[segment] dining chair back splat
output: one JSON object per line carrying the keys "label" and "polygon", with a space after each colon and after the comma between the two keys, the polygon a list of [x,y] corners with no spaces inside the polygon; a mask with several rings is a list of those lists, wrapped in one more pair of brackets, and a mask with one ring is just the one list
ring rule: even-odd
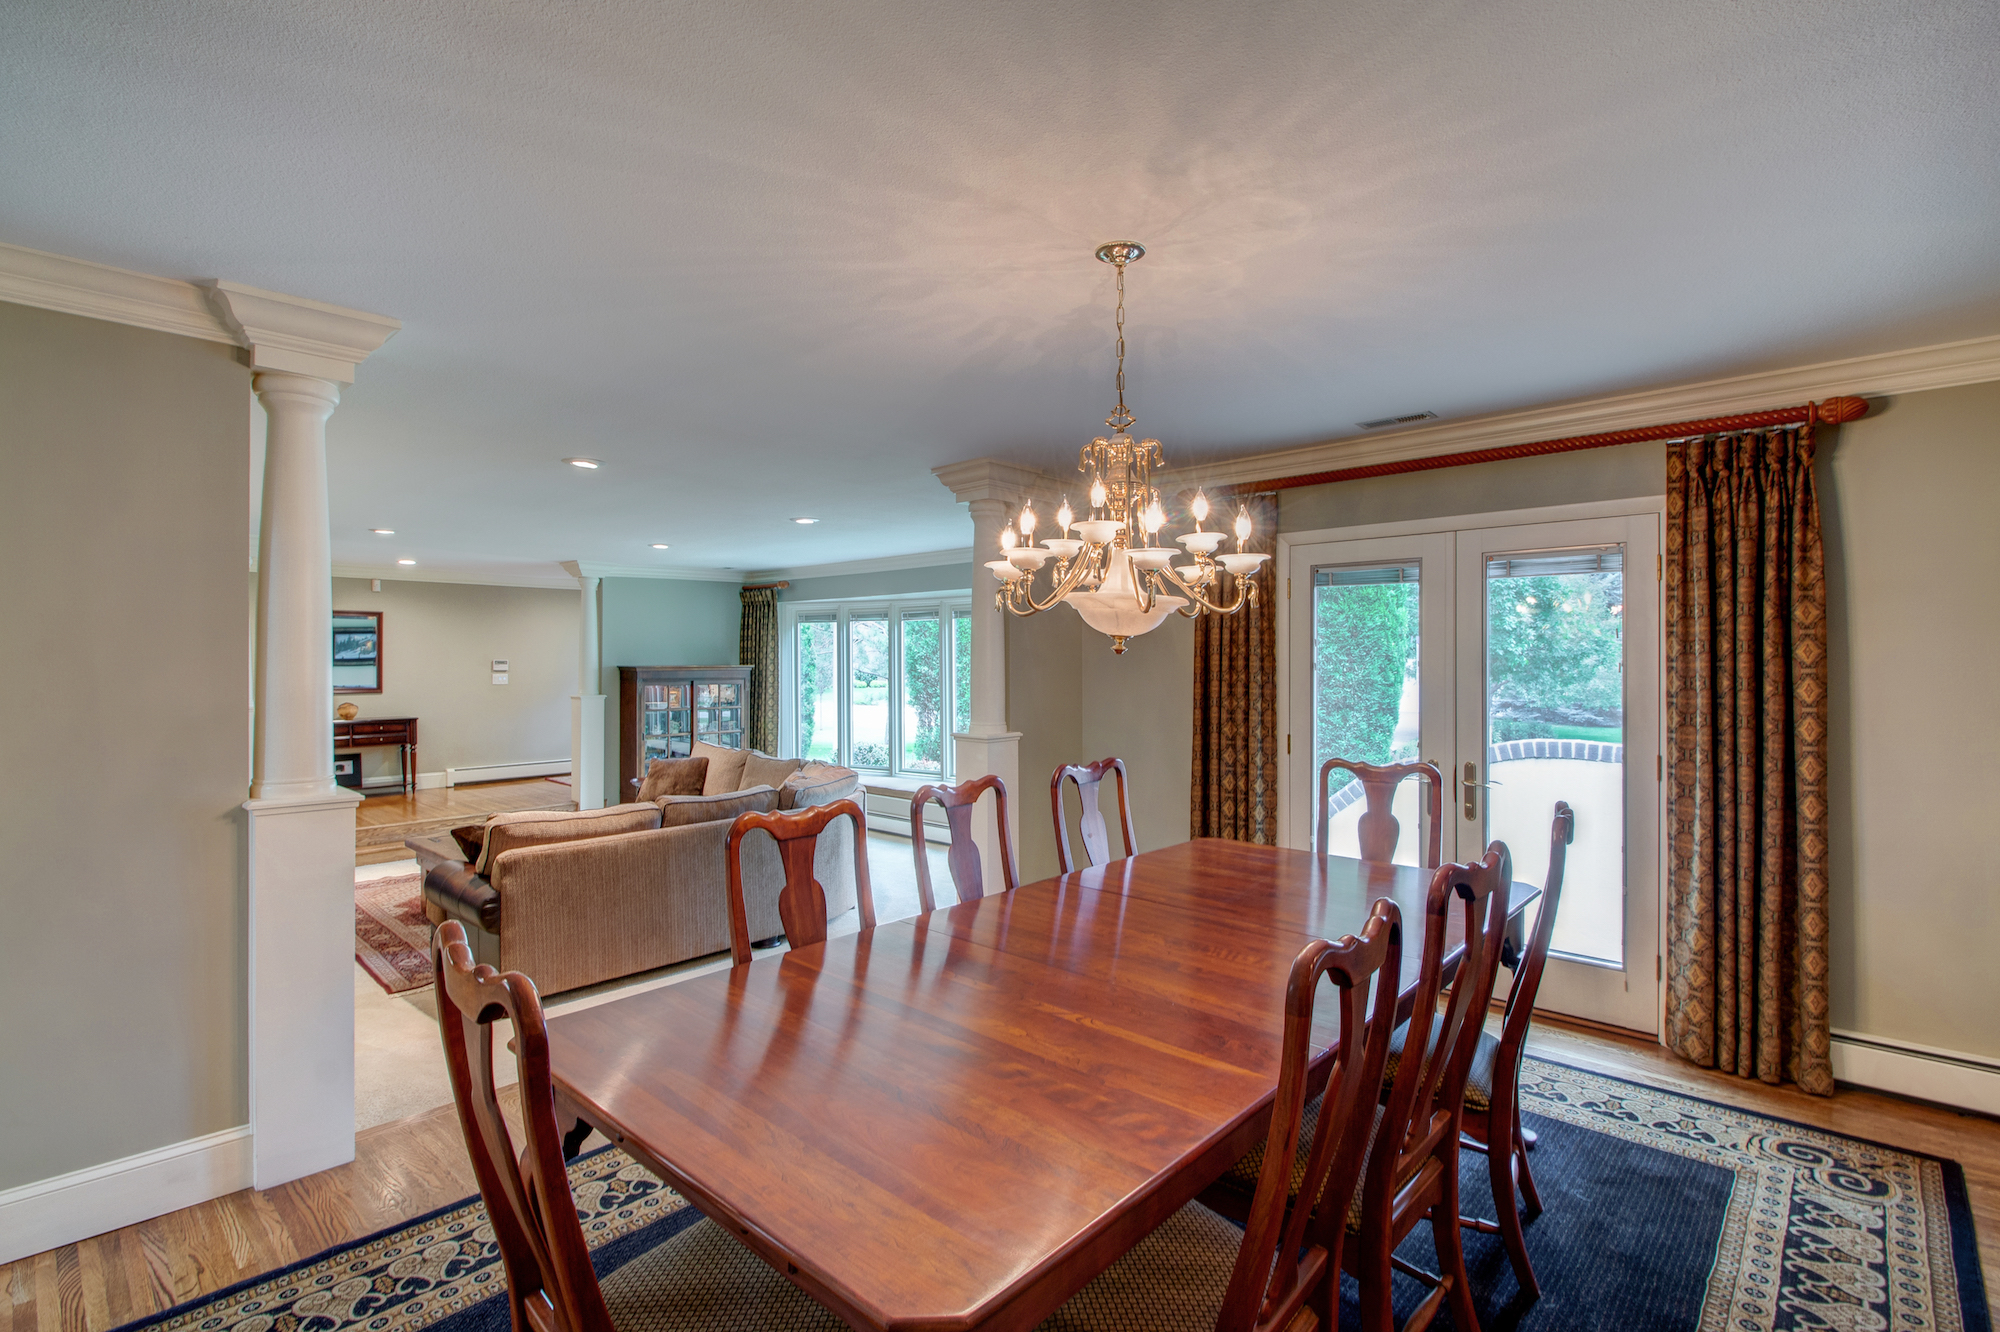
{"label": "dining chair back splat", "polygon": [[[613,1332],[614,1325],[595,1276],[571,1192],[555,1115],[546,1029],[537,991],[526,976],[474,964],[463,924],[454,920],[439,926],[433,944],[437,1005],[447,1063],[463,1134],[505,1267],[509,1307],[515,1332]],[[500,1107],[494,1076],[493,1021],[503,1017],[512,1024],[526,1143],[518,1152]]]}
{"label": "dining chair back splat", "polygon": [[[1520,1068],[1535,999],[1546,964],[1561,895],[1568,847],[1574,836],[1574,811],[1564,802],[1556,801],[1552,822],[1549,867],[1538,906],[1536,925],[1524,954],[1514,963],[1514,982],[1506,1003],[1500,1035],[1491,1059],[1491,1085],[1481,1097],[1468,1088],[1462,1133],[1463,1145],[1487,1155],[1497,1222],[1461,1218],[1466,1227],[1501,1236],[1522,1292],[1538,1299],[1540,1288],[1526,1249],[1523,1225],[1543,1210],[1528,1162],[1529,1139],[1520,1121],[1519,1096]],[[1525,1214],[1515,1203],[1516,1187],[1526,1200]],[[1487,1062],[1484,1049],[1475,1063]],[[1493,1040],[1482,1033],[1482,1043]]]}
{"label": "dining chair back splat", "polygon": [[1358,826],[1359,856],[1363,860],[1392,862],[1399,839],[1400,825],[1392,812],[1394,793],[1402,781],[1415,775],[1427,783],[1426,808],[1429,832],[1422,867],[1437,867],[1441,862],[1442,805],[1443,775],[1434,763],[1421,761],[1380,766],[1336,757],[1326,760],[1319,770],[1316,841],[1314,847],[1320,856],[1329,854],[1329,778],[1335,768],[1351,773],[1362,786],[1366,804]]}
{"label": "dining chair back splat", "polygon": [[1087,864],[1094,867],[1110,860],[1108,826],[1100,805],[1101,785],[1107,775],[1115,775],[1124,854],[1127,858],[1137,851],[1127,785],[1126,769],[1121,759],[1113,757],[1086,764],[1058,766],[1049,782],[1060,874],[1075,871],[1064,810],[1062,785],[1066,778],[1077,788],[1079,803],[1078,834]]}
{"label": "dining chair back splat", "polygon": [[[1472,1301],[1459,1233],[1458,1152],[1466,1081],[1490,1001],[1508,917],[1512,859],[1503,843],[1495,841],[1478,863],[1441,865],[1429,886],[1415,1006],[1406,1031],[1434,1034],[1421,1058],[1400,1057],[1381,1114],[1380,1130],[1364,1174],[1344,1263],[1359,1283],[1363,1329],[1386,1332],[1395,1326],[1390,1300],[1392,1270],[1402,1270],[1434,1285],[1404,1328],[1424,1327],[1448,1300],[1453,1324],[1462,1332],[1475,1332],[1480,1327]],[[1436,1276],[1391,1261],[1395,1249],[1420,1220],[1430,1219],[1441,1271]],[[1448,992],[1440,993],[1448,918],[1454,909],[1463,915],[1464,950]],[[1441,1022],[1436,1006],[1446,996]]]}
{"label": "dining chair back splat", "polygon": [[[704,1217],[624,1265],[610,1300],[597,1277],[569,1183],[557,1121],[546,1024],[536,989],[528,976],[474,963],[463,923],[450,919],[437,928],[432,945],[438,1014],[456,1107],[480,1192],[502,1256],[512,1332],[690,1332],[709,1326],[718,1291],[757,1326],[781,1326],[803,1332],[840,1332],[844,1324],[718,1224]],[[524,1144],[517,1144],[503,1116],[494,1077],[494,1022],[504,1017],[512,1026]]]}
{"label": "dining chair back splat", "polygon": [[[1383,1074],[1400,986],[1403,935],[1400,912],[1392,900],[1377,900],[1359,936],[1310,940],[1289,966],[1277,1082],[1259,1175],[1241,1231],[1196,1201],[1185,1205],[1093,1280],[1042,1325],[1044,1332],[1127,1332],[1132,1328],[1213,1328],[1220,1332],[1277,1332],[1311,1328],[1336,1330],[1344,1225],[1325,1226],[1309,1199],[1352,1197],[1364,1166],[1374,1116],[1374,1092]],[[1323,981],[1330,981],[1339,1014],[1339,1038],[1315,1118],[1306,1114],[1315,1009]]]}
{"label": "dining chair back splat", "polygon": [[936,910],[926,848],[924,806],[933,799],[943,809],[951,835],[946,861],[960,902],[974,901],[985,895],[984,876],[972,826],[977,799],[986,790],[994,791],[1003,892],[1019,887],[1009,836],[1007,788],[1001,778],[990,773],[954,785],[929,783],[916,790],[911,803],[912,839],[921,910],[927,914]]}
{"label": "dining chair back splat", "polygon": [[734,819],[726,846],[727,877],[732,963],[741,966],[753,960],[741,864],[741,845],[746,835],[759,830],[776,838],[784,870],[784,882],[779,895],[779,913],[788,944],[795,949],[826,941],[828,928],[827,899],[813,872],[819,834],[837,817],[853,819],[856,897],[861,928],[874,929],[876,922],[866,851],[867,840],[864,809],[854,800],[844,799],[789,811],[747,812]]}

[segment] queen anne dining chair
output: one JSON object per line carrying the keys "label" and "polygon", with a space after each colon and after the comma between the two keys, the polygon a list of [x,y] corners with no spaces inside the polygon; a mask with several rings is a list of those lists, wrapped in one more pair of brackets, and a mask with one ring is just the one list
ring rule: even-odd
{"label": "queen anne dining chair", "polygon": [[819,805],[768,813],[753,811],[739,815],[732,824],[726,846],[727,885],[732,963],[741,966],[752,961],[752,938],[748,922],[741,859],[742,842],[751,832],[764,831],[777,840],[785,877],[778,899],[779,915],[788,944],[794,949],[826,941],[828,929],[827,897],[813,870],[819,835],[837,817],[853,819],[856,897],[861,928],[868,931],[877,925],[866,856],[867,835],[863,808],[850,798]]}
{"label": "queen anne dining chair", "polygon": [[[1523,1293],[1539,1299],[1539,1283],[1527,1253],[1523,1225],[1543,1210],[1530,1168],[1527,1150],[1534,1140],[1521,1124],[1519,1104],[1520,1067],[1534,1003],[1547,959],[1563,885],[1567,848],[1574,836],[1574,813],[1565,802],[1557,801],[1552,820],[1550,858],[1533,935],[1524,954],[1513,963],[1514,981],[1507,1000],[1498,1040],[1481,1030],[1465,1091],[1462,1145],[1487,1156],[1497,1221],[1461,1217],[1464,1227],[1500,1235]],[[1524,1211],[1516,1206],[1516,1186],[1527,1203]]]}
{"label": "queen anne dining chair", "polygon": [[995,797],[1003,891],[1011,891],[1019,886],[1010,844],[1007,789],[1001,778],[988,774],[954,785],[930,783],[919,788],[912,797],[910,818],[916,875],[921,910],[927,914],[936,910],[926,847],[924,806],[933,800],[942,808],[951,834],[946,862],[961,903],[983,898],[985,887],[980,856],[971,825],[976,803],[982,793],[991,789]]}
{"label": "queen anne dining chair", "polygon": [[1443,775],[1434,763],[1422,761],[1380,766],[1336,757],[1326,760],[1319,769],[1315,850],[1321,857],[1328,855],[1330,776],[1335,769],[1349,771],[1362,786],[1366,805],[1358,826],[1360,859],[1385,862],[1392,861],[1399,841],[1400,825],[1392,812],[1395,789],[1406,779],[1415,775],[1427,782],[1426,809],[1429,831],[1422,867],[1437,867],[1441,862],[1442,807]]}
{"label": "queen anne dining chair", "polygon": [[[1507,925],[1511,863],[1504,843],[1494,842],[1481,862],[1439,866],[1430,883],[1411,1028],[1436,1032],[1431,1057],[1383,1072],[1389,1086],[1375,1117],[1374,1136],[1358,1191],[1331,1195],[1326,1212],[1344,1225],[1348,1240],[1339,1253],[1344,1269],[1357,1278],[1365,1332],[1388,1332],[1396,1326],[1390,1304],[1392,1271],[1402,1271],[1433,1287],[1403,1326],[1404,1332],[1427,1326],[1448,1301],[1454,1325],[1464,1332],[1477,1332],[1458,1224],[1458,1149],[1464,1110],[1464,1088],[1490,998]],[[1201,1196],[1205,1203],[1229,1216],[1246,1216],[1249,1191],[1263,1177],[1275,1137],[1245,1156]],[[1417,1223],[1429,1218],[1441,1271],[1434,1275],[1392,1256]],[[1439,1013],[1449,919],[1456,907],[1462,918],[1464,946]],[[1292,1157],[1294,1191],[1306,1177],[1299,1151]],[[1311,1126],[1318,1106],[1308,1102],[1305,1122]]]}
{"label": "queen anne dining chair", "polygon": [[[1402,954],[1402,928],[1398,907],[1386,899],[1376,902],[1360,936],[1308,942],[1289,968],[1279,1066],[1264,1159],[1279,1163],[1260,1172],[1242,1231],[1198,1201],[1188,1203],[1083,1288],[1041,1325],[1041,1332],[1304,1332],[1337,1329],[1338,1285],[1347,1228],[1328,1219],[1334,1212],[1295,1200],[1352,1197],[1363,1168],[1375,1113],[1371,1091],[1378,1085],[1397,1002]],[[1318,1114],[1305,1122],[1315,1000],[1323,979],[1330,980],[1339,1008],[1339,1039]],[[1279,1147],[1300,1142],[1296,1172]]]}
{"label": "queen anne dining chair", "polygon": [[[571,1190],[555,1110],[546,1025],[536,989],[527,976],[474,963],[463,924],[453,919],[438,927],[433,948],[439,1021],[458,1114],[475,1174],[501,1254],[513,1332],[688,1332],[713,1327],[716,1309],[731,1308],[754,1326],[836,1332],[846,1326],[711,1219],[696,1220],[599,1283]],[[503,1116],[494,1076],[493,1023],[503,1017],[512,1024],[523,1130],[518,1141]]]}
{"label": "queen anne dining chair", "polygon": [[1056,768],[1050,783],[1052,812],[1060,873],[1067,874],[1075,869],[1065,817],[1062,786],[1066,779],[1076,787],[1079,804],[1078,835],[1088,865],[1102,865],[1110,859],[1108,826],[1100,805],[1100,788],[1107,775],[1116,776],[1118,809],[1125,856],[1134,855],[1137,849],[1127,787],[1126,769],[1121,759],[1113,757],[1082,765],[1066,765]]}

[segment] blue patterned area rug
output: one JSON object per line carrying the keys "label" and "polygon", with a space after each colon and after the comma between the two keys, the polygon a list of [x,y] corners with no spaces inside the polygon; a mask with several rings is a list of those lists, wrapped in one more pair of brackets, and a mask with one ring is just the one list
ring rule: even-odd
{"label": "blue patterned area rug", "polygon": [[[1755,1332],[1820,1328],[1851,1332],[1992,1332],[1963,1174],[1958,1164],[1531,1058],[1524,1069],[1524,1105],[1542,1141],[1531,1157],[1546,1210],[1526,1231],[1544,1297],[1526,1303],[1496,1237],[1466,1233],[1468,1263],[1485,1332]],[[504,1275],[483,1207],[476,1197],[118,1330],[171,1332],[507,1332]],[[622,1154],[608,1147],[572,1163],[572,1183],[600,1277],[606,1277],[698,1218],[691,1206]],[[1468,1155],[1463,1181],[1467,1212],[1490,1212],[1484,1160]],[[1422,1267],[1436,1266],[1428,1230],[1420,1225],[1400,1253]],[[1421,1298],[1421,1286],[1398,1276],[1398,1320]],[[1358,1324],[1351,1279],[1342,1325]]]}

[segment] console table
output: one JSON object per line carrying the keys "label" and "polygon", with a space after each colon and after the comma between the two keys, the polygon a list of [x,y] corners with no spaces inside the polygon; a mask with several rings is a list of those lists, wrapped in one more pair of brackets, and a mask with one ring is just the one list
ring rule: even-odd
{"label": "console table", "polygon": [[399,789],[415,794],[415,759],[418,731],[418,718],[397,718],[337,720],[332,724],[335,749],[393,746],[398,748],[401,780]]}

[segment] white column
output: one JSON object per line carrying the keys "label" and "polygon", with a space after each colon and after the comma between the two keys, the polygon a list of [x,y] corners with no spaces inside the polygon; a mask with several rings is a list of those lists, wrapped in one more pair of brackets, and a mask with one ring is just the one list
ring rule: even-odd
{"label": "white column", "polygon": [[607,697],[601,690],[599,578],[576,573],[581,592],[579,645],[579,691],[572,698],[572,751],[571,782],[578,810],[587,810],[625,802],[628,792],[615,790],[606,799],[604,753]]}
{"label": "white column", "polygon": [[246,803],[249,904],[249,1063],[254,1185],[262,1189],[349,1161],[354,1155],[352,956],[354,809],[361,796],[336,784],[332,773],[331,581],[325,426],[340,396],[331,379],[268,369],[255,375],[252,385],[268,416],[258,577],[252,798]]}
{"label": "white column", "polygon": [[[1000,530],[1009,515],[1010,505],[1003,499],[986,494],[967,502],[974,526],[971,609],[972,669],[969,731],[954,735],[956,771],[959,782],[988,773],[1000,777],[1009,792],[1013,827],[1009,829],[1012,855],[1019,865],[1019,820],[1035,807],[1019,783],[1019,734],[1007,726],[1006,615],[995,602],[996,581],[980,562],[997,557]],[[999,873],[998,844],[993,802],[982,802],[973,825],[989,882]]]}

